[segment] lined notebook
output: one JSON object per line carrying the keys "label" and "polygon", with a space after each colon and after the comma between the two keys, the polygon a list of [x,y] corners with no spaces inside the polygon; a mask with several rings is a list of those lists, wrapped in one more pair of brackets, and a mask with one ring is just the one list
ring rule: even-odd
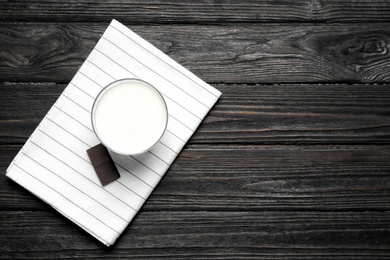
{"label": "lined notebook", "polygon": [[[200,79],[142,38],[117,21],[113,20],[93,50],[60,96],[7,169],[7,176],[27,189],[88,232],[107,246],[112,245],[131,221],[163,176],[183,147],[220,96],[220,92]],[[95,98],[103,87],[114,81],[123,78],[139,78],[152,84],[161,92],[168,106],[169,116],[167,129],[161,141],[150,151],[142,155],[130,156],[111,154],[121,177],[117,180],[103,187],[95,173],[86,150],[100,143],[91,127],[90,112]]]}

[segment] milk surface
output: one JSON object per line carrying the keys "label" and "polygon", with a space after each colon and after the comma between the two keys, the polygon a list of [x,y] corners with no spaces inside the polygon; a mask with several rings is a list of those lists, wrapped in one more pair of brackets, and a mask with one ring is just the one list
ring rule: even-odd
{"label": "milk surface", "polygon": [[102,143],[109,149],[117,153],[130,155],[133,154],[139,154],[145,152],[157,143],[163,134],[166,128],[168,115],[166,105],[164,100],[157,90],[146,83],[138,80],[129,79],[116,82],[107,87],[100,93],[95,102],[93,110],[92,120],[96,134]]}

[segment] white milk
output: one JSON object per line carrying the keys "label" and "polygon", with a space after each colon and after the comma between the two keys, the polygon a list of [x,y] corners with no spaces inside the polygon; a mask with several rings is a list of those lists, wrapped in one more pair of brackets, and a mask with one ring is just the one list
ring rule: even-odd
{"label": "white milk", "polygon": [[92,123],[95,131],[102,144],[111,150],[117,153],[129,155],[142,153],[147,151],[155,145],[161,138],[166,128],[168,117],[167,107],[163,98],[159,92],[153,87],[147,83],[136,79],[125,79],[113,83],[106,87],[98,96],[94,104],[92,111]]}

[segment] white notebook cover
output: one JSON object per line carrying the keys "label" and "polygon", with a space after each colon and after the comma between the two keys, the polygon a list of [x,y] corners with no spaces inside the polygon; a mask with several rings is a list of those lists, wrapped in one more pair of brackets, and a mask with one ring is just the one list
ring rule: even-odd
{"label": "white notebook cover", "polygon": [[[117,21],[113,20],[79,70],[12,162],[7,170],[6,176],[18,183],[84,229],[107,246],[112,245],[136,214],[163,176],[183,147],[220,96],[220,92],[200,79],[145,40]],[[152,84],[161,92],[167,104],[169,115],[167,130],[158,145],[149,152],[138,156],[125,156],[111,153],[121,177],[114,182],[103,187],[97,177],[86,152],[88,148],[98,145],[99,141],[92,129],[90,115],[94,99],[103,87],[114,81],[123,78],[139,78]]]}

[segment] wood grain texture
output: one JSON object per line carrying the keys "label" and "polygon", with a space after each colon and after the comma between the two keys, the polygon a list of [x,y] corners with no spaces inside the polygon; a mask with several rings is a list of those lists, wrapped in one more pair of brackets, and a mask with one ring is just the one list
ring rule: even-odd
{"label": "wood grain texture", "polygon": [[314,84],[306,85],[215,85],[223,94],[215,107],[210,113],[193,137],[190,143],[205,143],[280,144],[390,144],[390,85],[318,85]]}
{"label": "wood grain texture", "polygon": [[353,0],[342,1],[322,0],[303,0],[285,1],[267,0],[257,1],[245,0],[237,1],[231,0],[213,1],[205,0],[201,1],[181,0],[172,0],[159,2],[154,0],[140,1],[101,1],[93,2],[86,0],[74,0],[60,1],[56,0],[36,1],[17,1],[0,1],[0,21],[59,21],[108,22],[114,17],[124,22],[133,24],[150,23],[164,24],[169,23],[218,23],[245,22],[249,23],[258,22],[376,22],[389,22],[390,6],[389,1]]}
{"label": "wood grain texture", "polygon": [[[282,0],[243,1],[225,0],[165,0],[109,0],[105,1],[75,0],[0,1],[0,259],[164,259],[390,259],[390,2],[381,0]],[[138,214],[113,247],[107,248],[76,225],[19,185],[5,177],[6,169],[16,154],[74,75],[113,18],[123,23],[204,80],[224,93],[180,154]]]}
{"label": "wood grain texture", "polygon": [[[252,145],[279,144],[351,144],[355,145],[370,144],[390,144],[390,85],[319,85],[315,84],[277,85],[220,85],[213,85],[223,93],[220,99],[190,140],[189,144],[248,144]],[[0,84],[3,99],[0,105],[1,116],[0,123],[0,142],[12,144],[23,144],[30,135],[64,89],[67,84],[45,83],[7,83]]]}
{"label": "wood grain texture", "polygon": [[[321,211],[344,210],[362,211],[369,210],[390,211],[390,174],[390,146],[368,147],[278,147],[274,146],[262,147],[233,146],[219,147],[191,146],[183,150],[144,206],[144,210],[220,210],[235,211],[280,210],[317,210]],[[4,177],[5,170],[21,146],[5,146],[0,149],[1,160],[0,203],[4,210],[42,210],[46,207],[35,197]]]}
{"label": "wood grain texture", "polygon": [[385,259],[389,256],[390,230],[389,212],[290,212],[286,211],[252,212],[229,212],[185,211],[177,212],[171,211],[141,212],[121,236],[112,249],[104,249],[91,237],[56,212],[16,212],[3,212],[0,216],[0,234],[8,234],[7,238],[0,236],[2,251],[0,258],[18,258],[29,259],[34,258],[57,259],[61,257],[72,258],[103,258],[107,259],[118,258],[158,258],[225,259],[239,258],[256,259]]}
{"label": "wood grain texture", "polygon": [[[390,23],[381,24],[348,24],[318,25],[314,24],[296,25],[273,24],[216,26],[171,25],[163,26],[131,26],[129,27],[181,64],[189,69],[201,78],[211,83],[272,83],[357,82],[390,82]],[[0,81],[24,81],[69,82],[94,46],[108,24],[52,23],[25,23],[3,23],[0,30]]]}
{"label": "wood grain texture", "polygon": [[26,137],[30,136],[60,95],[66,86],[65,84],[47,83],[26,83],[21,82],[17,83],[5,82],[0,84],[0,90],[2,94],[0,105],[0,142],[3,144],[19,142],[25,143]]}

